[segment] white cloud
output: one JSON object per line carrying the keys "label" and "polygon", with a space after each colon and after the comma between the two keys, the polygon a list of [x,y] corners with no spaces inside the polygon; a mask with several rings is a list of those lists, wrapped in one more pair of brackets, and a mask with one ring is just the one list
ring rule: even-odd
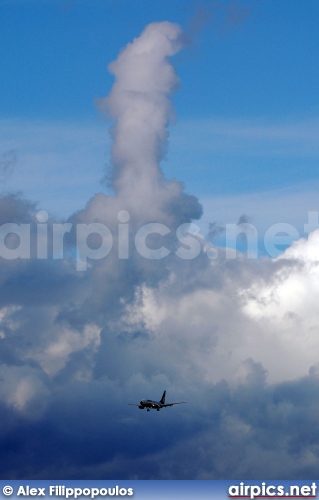
{"label": "white cloud", "polygon": [[0,366],[0,400],[4,401],[8,405],[12,406],[20,411],[27,410],[26,406],[36,398],[44,398],[50,393],[45,380],[40,371],[27,366],[8,366],[4,364]]}
{"label": "white cloud", "polygon": [[[3,473],[15,477],[64,477],[68,476],[172,478],[278,477],[305,473],[310,478],[318,468],[317,419],[319,404],[318,377],[318,260],[319,234],[313,232],[308,239],[300,239],[279,259],[226,258],[225,249],[219,249],[219,257],[210,261],[203,252],[194,259],[182,260],[172,251],[168,258],[159,261],[146,259],[131,251],[129,259],[119,259],[117,252],[118,210],[127,209],[131,215],[128,238],[132,249],[136,229],[146,222],[163,222],[174,232],[181,223],[190,222],[200,216],[201,208],[195,197],[185,194],[181,182],[165,180],[158,163],[165,153],[170,107],[169,95],[178,81],[168,58],[180,48],[181,33],[178,27],[169,23],[155,23],[123,50],[111,68],[117,79],[107,103],[115,121],[112,155],[114,196],[99,194],[92,197],[85,207],[70,218],[73,223],[104,222],[114,233],[114,250],[103,260],[92,260],[85,273],[77,273],[72,261],[75,251],[75,237],[70,233],[68,260],[36,259],[0,262],[0,362],[0,405],[9,417],[0,423],[0,437],[6,445],[13,431],[16,445],[0,463]],[[94,149],[104,143],[104,132],[84,128],[35,125],[25,132],[21,123],[3,121],[1,127],[8,125],[2,148],[18,150],[18,161],[29,168],[23,177],[31,190],[31,176],[40,182],[51,179],[57,194],[62,182],[55,175],[63,173],[62,183],[67,185],[74,174],[79,186],[89,180],[83,165]],[[265,146],[279,135],[291,145],[299,133],[304,145],[308,142],[299,127],[285,130],[245,128],[238,125],[222,129],[222,147],[237,136],[247,141],[254,138]],[[1,201],[2,220],[31,223],[35,235],[34,204],[15,196],[2,196]],[[126,404],[145,397],[156,398],[167,388],[169,400],[187,400],[187,406],[163,409],[159,415],[150,415]],[[264,225],[280,212],[282,200],[278,194],[273,204],[262,205],[266,198],[256,197],[249,200],[257,210],[270,209]],[[236,214],[235,223],[244,211],[251,215],[248,205]],[[240,196],[233,204],[228,214],[243,202]],[[37,415],[37,427],[28,421],[30,415]],[[208,246],[203,237],[198,237],[203,247]],[[176,241],[170,239],[171,246],[175,251]],[[54,165],[57,160],[60,168],[55,172]],[[64,173],[75,162],[71,172]]]}

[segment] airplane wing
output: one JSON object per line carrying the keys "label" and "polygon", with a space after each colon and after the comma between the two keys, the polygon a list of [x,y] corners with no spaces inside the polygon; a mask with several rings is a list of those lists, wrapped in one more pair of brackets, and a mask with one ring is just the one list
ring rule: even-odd
{"label": "airplane wing", "polygon": [[173,403],[169,403],[161,405],[163,407],[172,406],[178,404],[184,404],[188,402],[175,402]]}

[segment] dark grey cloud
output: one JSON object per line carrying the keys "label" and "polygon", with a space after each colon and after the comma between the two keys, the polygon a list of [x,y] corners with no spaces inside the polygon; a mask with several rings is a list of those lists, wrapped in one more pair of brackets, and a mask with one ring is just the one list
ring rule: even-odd
{"label": "dark grey cloud", "polygon": [[[318,372],[317,309],[319,236],[314,232],[308,241],[300,240],[278,260],[250,261],[239,254],[237,259],[227,259],[225,249],[218,248],[218,259],[210,259],[206,252],[207,240],[192,231],[191,223],[202,215],[197,198],[184,192],[182,182],[165,179],[159,165],[167,147],[167,128],[171,114],[170,94],[176,87],[178,80],[169,60],[183,45],[180,27],[169,23],[154,23],[122,51],[110,68],[116,80],[110,95],[102,102],[113,118],[112,179],[115,195],[96,194],[84,208],[62,222],[47,216],[47,243],[41,249],[48,248],[48,258],[39,258],[39,236],[45,215],[34,202],[24,199],[21,194],[7,194],[0,197],[0,223],[26,224],[30,230],[30,257],[20,259],[0,259],[0,477],[5,478],[114,478],[173,479],[265,477],[314,478],[318,467]],[[113,248],[104,259],[88,259],[86,270],[78,270],[77,223],[105,225],[113,236]],[[151,235],[147,241],[152,250],[164,244],[170,253],[163,259],[146,259],[134,247],[135,234],[144,224],[164,224],[170,232],[165,236]],[[164,409],[160,412],[147,412],[127,405],[143,398],[159,398],[165,388],[168,401],[187,401],[186,405]],[[120,237],[120,211],[127,211],[127,238],[129,258],[119,259]],[[64,238],[64,255],[53,256],[54,228],[64,223],[70,227]],[[178,249],[188,250],[193,243],[199,250],[194,258],[184,259],[175,254]],[[11,235],[6,244],[12,251],[19,243],[19,237]],[[101,242],[97,234],[91,236],[91,248],[98,248]],[[222,229],[214,222],[210,229],[212,238]],[[249,224],[248,216],[240,216],[238,228]],[[176,234],[181,224],[185,224],[182,243]]]}
{"label": "dark grey cloud", "polygon": [[20,416],[13,410],[2,406],[2,415],[10,422],[1,433],[2,462],[1,467],[1,477],[70,478],[128,478],[215,479],[248,477],[257,479],[261,477],[301,479],[315,477],[319,459],[317,445],[319,436],[317,417],[319,405],[318,380],[309,376],[296,381],[268,386],[259,380],[234,387],[223,381],[211,386],[202,384],[202,392],[198,394],[190,390],[189,407],[178,414],[171,412],[149,414],[141,411],[129,415],[123,399],[124,393],[114,386],[95,381],[90,383],[76,382],[68,388],[56,389],[51,393],[50,400],[41,418],[32,419]]}

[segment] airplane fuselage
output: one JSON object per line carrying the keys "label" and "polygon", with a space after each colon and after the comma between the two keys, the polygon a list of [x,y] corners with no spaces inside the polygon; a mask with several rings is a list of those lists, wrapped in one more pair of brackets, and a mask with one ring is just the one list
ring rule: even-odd
{"label": "airplane fuselage", "polygon": [[150,409],[151,408],[159,410],[160,409],[164,406],[159,402],[151,400],[141,400],[140,403],[139,408],[142,409],[146,408]]}
{"label": "airplane fuselage", "polygon": [[158,411],[163,408],[166,407],[173,406],[173,405],[185,403],[186,402],[181,402],[165,403],[166,391],[165,389],[162,396],[163,397],[159,400],[161,401],[145,400],[141,400],[139,404],[138,405],[131,403],[127,403],[130,405],[137,406],[141,409],[147,408],[147,411],[150,411],[150,409],[155,409]]}

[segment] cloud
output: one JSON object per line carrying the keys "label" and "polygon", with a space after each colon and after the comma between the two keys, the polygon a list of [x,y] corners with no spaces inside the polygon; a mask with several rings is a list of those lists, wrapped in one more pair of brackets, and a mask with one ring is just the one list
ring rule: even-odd
{"label": "cloud", "polygon": [[183,148],[192,153],[194,141],[202,152],[209,151],[215,155],[228,153],[235,156],[241,155],[246,158],[268,158],[275,157],[282,158],[286,156],[292,157],[316,158],[318,153],[318,121],[317,117],[295,119],[288,117],[280,122],[257,119],[247,119],[239,117],[235,119],[222,119],[216,116],[215,118],[184,120],[177,124],[172,133],[172,137],[179,147]]}
{"label": "cloud", "polygon": [[[183,42],[182,31],[178,26],[167,22],[149,24],[141,37],[136,39],[121,52],[117,60],[109,65],[109,69],[116,79],[109,96],[100,102],[100,107],[108,112],[115,121],[112,131],[113,143],[111,152],[113,169],[111,177],[113,187],[123,207],[127,207],[131,215],[136,215],[141,222],[151,219],[162,222],[164,214],[166,222],[171,222],[180,215],[179,223],[189,221],[193,218],[200,218],[201,208],[194,197],[183,193],[183,187],[181,183],[173,180],[169,181],[165,179],[159,165],[166,152],[168,134],[167,127],[172,114],[172,106],[168,95],[176,89],[178,81],[175,71],[167,58],[180,50]],[[146,216],[144,207],[148,207]]]}
{"label": "cloud", "polygon": [[[209,258],[208,249],[213,247],[191,224],[201,216],[202,208],[195,196],[185,193],[182,182],[166,179],[159,164],[166,154],[169,122],[172,115],[170,96],[179,82],[169,58],[183,47],[184,39],[178,25],[165,22],[148,25],[140,36],[124,48],[110,69],[116,78],[111,94],[100,102],[113,121],[111,158],[113,195],[98,193],[90,198],[85,206],[65,219],[64,255],[53,256],[54,231],[61,222],[50,215],[46,226],[38,205],[18,194],[3,194],[0,200],[1,227],[7,223],[27,225],[30,230],[30,259],[0,259],[0,411],[1,477],[23,478],[188,479],[261,478],[309,478],[315,476],[319,463],[317,415],[319,406],[318,375],[317,304],[318,230],[296,242],[278,258],[249,259],[238,251],[235,259],[228,259],[225,248],[218,248],[218,258]],[[113,247],[104,259],[87,259],[85,270],[77,270],[79,261],[77,224],[106,226],[113,237]],[[135,247],[135,235],[146,223],[152,230],[160,223],[168,229],[167,235],[150,234],[145,240],[151,252],[163,245],[170,252],[163,260],[142,257]],[[143,398],[159,398],[165,388],[170,401],[186,400],[188,404],[147,413],[129,405]],[[93,232],[88,238],[94,251],[108,239]],[[13,251],[19,244],[18,236],[10,233],[6,242]],[[199,251],[194,258],[180,258],[178,251],[188,252],[192,246]],[[48,258],[39,258],[39,249],[48,248]],[[241,216],[239,224],[248,225],[247,216]],[[184,233],[177,233],[183,224]]]}
{"label": "cloud", "polygon": [[225,227],[222,226],[220,222],[215,221],[208,224],[209,230],[206,236],[206,238],[208,241],[212,241],[216,238],[217,238],[222,234],[225,232]]}
{"label": "cloud", "polygon": [[[1,187],[3,191],[23,192],[26,197],[38,201],[42,207],[61,218],[82,206],[90,196],[101,189],[100,180],[103,174],[107,157],[107,152],[110,142],[103,122],[89,123],[71,123],[54,122],[50,123],[26,119],[18,119],[2,118],[0,122],[1,139],[0,144],[4,153],[0,162],[0,167],[6,166],[5,178],[1,173],[2,181],[6,183]],[[59,205],[55,202],[59,198]]]}
{"label": "cloud", "polygon": [[242,24],[250,14],[251,8],[250,2],[244,2],[236,0],[230,0],[226,3],[214,0],[207,1],[197,1],[195,5],[195,10],[185,34],[188,43],[208,24],[213,26],[214,20],[216,23],[219,35],[220,34],[235,28]]}
{"label": "cloud", "polygon": [[3,183],[12,175],[14,167],[17,161],[17,154],[16,150],[12,149],[10,149],[3,154],[1,159],[0,162],[0,170],[1,182]]}
{"label": "cloud", "polygon": [[[294,240],[306,235],[318,228],[316,221],[318,210],[316,182],[309,183],[281,189],[231,195],[203,197],[201,201],[203,205],[203,216],[198,224],[204,234],[206,227],[213,218],[218,219],[221,227],[227,223],[235,235],[235,227],[242,212],[250,214],[252,226],[257,230],[258,246],[263,255],[270,255],[265,249],[265,240],[274,241],[274,234],[286,233],[286,246],[292,244]],[[276,257],[283,249],[278,246],[278,250],[274,250],[271,256]],[[217,241],[221,245],[223,236],[221,232]]]}

